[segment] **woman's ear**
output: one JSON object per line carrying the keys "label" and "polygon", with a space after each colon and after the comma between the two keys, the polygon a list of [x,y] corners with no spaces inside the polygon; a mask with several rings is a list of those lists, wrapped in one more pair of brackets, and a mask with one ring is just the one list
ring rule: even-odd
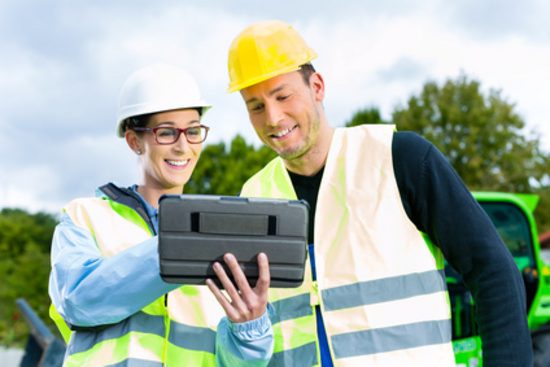
{"label": "woman's ear", "polygon": [[141,147],[141,141],[139,137],[137,135],[135,131],[131,130],[126,130],[125,135],[125,139],[127,143],[131,150],[133,150],[136,154],[141,155],[143,151]]}

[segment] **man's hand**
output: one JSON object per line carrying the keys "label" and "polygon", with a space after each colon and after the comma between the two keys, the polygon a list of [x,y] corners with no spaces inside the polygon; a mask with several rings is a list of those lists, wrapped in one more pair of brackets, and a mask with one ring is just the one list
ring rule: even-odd
{"label": "man's hand", "polygon": [[234,323],[240,323],[252,320],[258,318],[264,314],[266,310],[270,280],[269,265],[267,256],[263,253],[258,254],[257,258],[259,273],[259,277],[255,287],[251,288],[246,277],[239,265],[234,255],[228,253],[224,255],[224,261],[232,273],[237,289],[226,273],[221,265],[217,262],[213,263],[213,268],[220,281],[227,293],[227,298],[211,279],[206,280],[207,285],[218,301],[224,309],[230,321]]}

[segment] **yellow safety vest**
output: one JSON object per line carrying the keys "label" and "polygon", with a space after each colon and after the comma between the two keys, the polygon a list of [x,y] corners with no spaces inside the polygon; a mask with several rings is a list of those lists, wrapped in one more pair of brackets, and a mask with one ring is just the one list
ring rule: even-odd
{"label": "yellow safety vest", "polygon": [[[69,338],[64,366],[73,366],[132,365],[133,360],[137,365],[157,366],[215,366],[215,345],[217,324],[225,314],[207,287],[182,286],[153,302],[137,313],[118,323],[98,329],[68,331],[60,321],[60,315],[53,309],[53,316],[57,324],[64,328],[64,338]],[[102,255],[106,257],[112,256],[153,236],[145,222],[136,211],[127,206],[104,197],[79,199],[70,203],[64,210],[76,225],[87,229],[92,234]]]}
{"label": "yellow safety vest", "polygon": [[[427,245],[403,208],[393,169],[391,147],[394,127],[386,125],[363,126],[335,130],[319,190],[314,224],[316,281],[312,281],[310,267],[307,261],[306,278],[301,287],[293,289],[270,289],[270,299],[276,311],[276,320],[272,320],[275,339],[274,354],[270,366],[311,366],[319,363],[315,310],[316,305],[320,306],[327,335],[330,352],[335,366],[385,366],[455,366],[451,340],[451,327],[449,301],[445,281],[443,256],[438,248]],[[241,196],[296,199],[296,195],[282,159],[277,157],[244,184]]]}

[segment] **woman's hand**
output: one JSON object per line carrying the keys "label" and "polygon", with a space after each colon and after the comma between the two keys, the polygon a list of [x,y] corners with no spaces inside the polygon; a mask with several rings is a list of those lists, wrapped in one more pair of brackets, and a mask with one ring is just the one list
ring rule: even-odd
{"label": "woman's hand", "polygon": [[224,309],[229,320],[235,323],[240,323],[256,319],[265,314],[268,297],[268,292],[270,281],[269,265],[267,255],[260,253],[257,257],[259,273],[259,277],[255,287],[251,288],[246,277],[239,265],[234,255],[228,253],[224,255],[224,261],[232,273],[235,285],[229,278],[220,263],[215,262],[213,268],[221,283],[225,289],[228,297],[227,298],[211,279],[206,280],[207,285],[218,301]]}

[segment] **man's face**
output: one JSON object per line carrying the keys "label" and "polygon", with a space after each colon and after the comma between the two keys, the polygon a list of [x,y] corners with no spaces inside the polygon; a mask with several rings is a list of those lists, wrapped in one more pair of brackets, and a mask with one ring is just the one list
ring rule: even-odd
{"label": "man's face", "polygon": [[324,85],[317,73],[311,76],[308,84],[305,83],[301,74],[297,71],[280,75],[241,90],[241,94],[245,102],[251,123],[260,139],[284,159],[288,161],[300,158],[307,154],[317,142],[320,125],[320,111],[324,90]]}

